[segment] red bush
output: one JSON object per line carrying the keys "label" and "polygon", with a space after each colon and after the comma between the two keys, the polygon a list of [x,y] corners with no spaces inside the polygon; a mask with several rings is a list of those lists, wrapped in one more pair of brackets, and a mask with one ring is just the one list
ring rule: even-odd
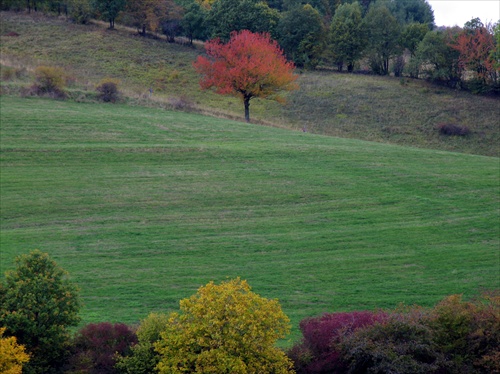
{"label": "red bush", "polygon": [[104,321],[104,323],[90,324],[82,328],[76,335],[73,344],[73,354],[71,358],[71,371],[78,372],[83,372],[91,374],[97,374],[114,373],[118,372],[114,369],[115,361],[115,357],[117,353],[124,356],[129,352],[131,346],[137,343],[137,338],[135,333],[126,325],[122,323],[112,324]]}
{"label": "red bush", "polygon": [[387,320],[387,314],[383,312],[359,311],[361,312],[338,313],[326,314],[320,317],[303,319],[300,323],[300,327],[303,337],[301,342],[297,344],[288,351],[288,355],[294,362],[294,366],[297,374],[306,373],[310,374],[331,373],[339,373],[344,372],[347,368],[347,364],[342,361],[337,344],[358,329],[378,323]]}

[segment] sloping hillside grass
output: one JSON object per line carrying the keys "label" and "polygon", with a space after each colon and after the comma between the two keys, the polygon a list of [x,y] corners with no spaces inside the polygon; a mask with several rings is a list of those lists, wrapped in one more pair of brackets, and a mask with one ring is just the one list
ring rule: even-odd
{"label": "sloping hillside grass", "polygon": [[[283,107],[273,101],[251,100],[251,117],[260,122],[321,134],[418,147],[500,157],[500,103],[498,99],[477,96],[428,84],[422,81],[371,76],[339,74],[328,72],[305,72],[300,74],[299,82],[301,89],[289,95],[288,104]],[[202,50],[200,46],[196,49],[138,36],[132,30],[122,28],[112,31],[106,29],[106,24],[77,25],[69,23],[64,19],[48,18],[42,15],[2,12],[0,16],[1,64],[28,71],[41,64],[63,66],[70,76],[71,90],[82,93],[93,91],[98,81],[105,77],[120,78],[122,91],[142,105],[162,106],[166,103],[217,116],[243,117],[243,105],[238,100],[200,91],[192,63]],[[440,135],[436,127],[441,123],[449,123],[467,127],[472,132],[466,137]],[[29,84],[29,76],[19,81],[12,80],[2,83],[4,90],[13,92],[18,84]],[[154,91],[151,99],[148,94],[151,87]]]}
{"label": "sloping hillside grass", "polygon": [[431,305],[448,294],[462,293],[469,298],[484,288],[499,288],[499,167],[497,158],[409,148],[336,138],[149,108],[0,96],[1,114],[0,143],[0,204],[0,272],[10,269],[15,256],[37,248],[50,254],[81,287],[85,307],[82,311],[83,322],[112,321],[135,323],[152,311],[167,311],[177,308],[179,300],[194,293],[201,284],[241,276],[262,296],[279,299],[286,313],[291,317],[296,339],[300,319],[326,312],[394,307],[399,303]]}

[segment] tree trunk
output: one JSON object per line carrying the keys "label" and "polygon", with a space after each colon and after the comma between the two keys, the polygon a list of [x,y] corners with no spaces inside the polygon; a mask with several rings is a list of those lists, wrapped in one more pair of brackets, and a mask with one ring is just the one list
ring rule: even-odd
{"label": "tree trunk", "polygon": [[246,122],[250,122],[249,109],[249,105],[250,97],[249,97],[245,95],[244,98],[245,116],[245,118]]}
{"label": "tree trunk", "polygon": [[110,29],[114,29],[114,18],[110,18],[109,20],[110,24],[110,28],[109,26]]}

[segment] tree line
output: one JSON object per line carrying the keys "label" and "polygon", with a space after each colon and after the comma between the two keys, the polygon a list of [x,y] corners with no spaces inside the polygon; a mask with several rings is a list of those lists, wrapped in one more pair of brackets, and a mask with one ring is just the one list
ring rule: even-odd
{"label": "tree line", "polygon": [[256,33],[269,33],[279,44],[288,58],[299,68],[313,69],[320,67],[334,68],[340,71],[364,70],[376,74],[402,76],[427,79],[454,87],[468,88],[475,92],[500,91],[500,24],[483,24],[480,19],[472,19],[462,27],[436,28],[432,7],[424,0],[236,0],[3,0],[2,9],[65,14],[75,22],[86,23],[92,18],[104,19],[112,30],[116,22],[135,28],[144,36],[159,33],[164,34],[169,42],[175,42],[177,37],[183,36],[191,43],[196,39],[204,41],[217,38],[227,42],[232,32],[246,30]]}
{"label": "tree line", "polygon": [[401,373],[409,374],[426,373],[494,373],[500,371],[500,296],[494,292],[485,293],[473,300],[465,302],[460,295],[448,296],[432,308],[400,306],[394,310],[339,312],[304,319],[300,323],[302,338],[286,351],[275,345],[290,332],[290,321],[276,299],[267,299],[253,292],[247,282],[238,278],[216,284],[212,282],[199,288],[195,295],[181,300],[179,311],[151,313],[136,326],[105,322],[88,324],[71,333],[70,328],[79,324],[81,303],[78,287],[68,278],[68,274],[45,253],[35,250],[29,254],[16,257],[16,269],[7,272],[0,284],[0,372],[12,374],[84,373],[93,374],[209,373],[256,374],[267,373],[296,374]]}

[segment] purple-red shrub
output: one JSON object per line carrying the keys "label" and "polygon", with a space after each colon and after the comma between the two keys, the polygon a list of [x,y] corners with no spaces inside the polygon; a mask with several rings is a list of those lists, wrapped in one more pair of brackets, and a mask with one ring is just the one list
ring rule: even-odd
{"label": "purple-red shrub", "polygon": [[114,368],[116,354],[123,356],[127,355],[132,345],[137,343],[137,336],[128,326],[122,323],[111,324],[107,322],[85,325],[76,335],[73,342],[73,353],[70,360],[70,372],[83,372],[91,374],[95,374],[118,373]]}
{"label": "purple-red shrub", "polygon": [[294,361],[294,368],[298,374],[306,373],[310,374],[333,373],[343,373],[347,368],[347,363],[343,362],[340,354],[340,350],[337,346],[345,337],[350,335],[355,331],[361,328],[372,325],[378,322],[384,322],[387,318],[387,314],[383,312],[360,311],[356,312],[337,313],[325,314],[319,317],[303,319],[300,323],[300,327],[303,337],[301,341],[293,346],[288,352],[288,356]]}
{"label": "purple-red shrub", "polygon": [[440,134],[448,136],[466,136],[470,134],[470,131],[468,127],[449,123],[440,123],[437,127],[440,133]]}

